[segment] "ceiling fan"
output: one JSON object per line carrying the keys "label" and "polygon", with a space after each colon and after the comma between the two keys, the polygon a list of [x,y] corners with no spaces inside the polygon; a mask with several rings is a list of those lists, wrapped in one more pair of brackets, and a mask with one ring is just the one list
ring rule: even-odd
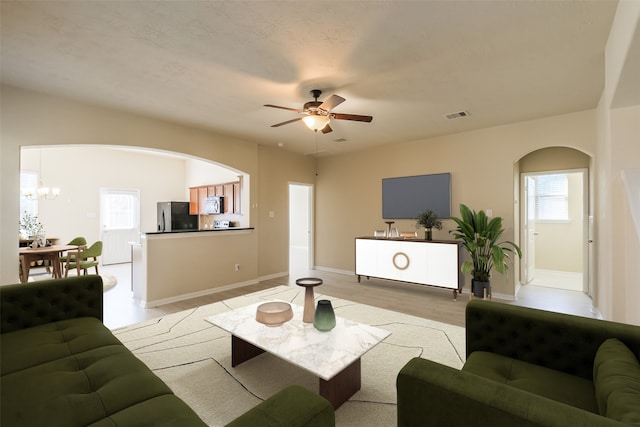
{"label": "ceiling fan", "polygon": [[315,100],[304,103],[303,110],[267,104],[263,105],[267,107],[289,110],[301,114],[302,116],[294,119],[272,125],[271,127],[276,127],[302,120],[308,128],[317,132],[319,130],[323,133],[328,133],[332,131],[329,123],[331,119],[370,122],[374,119],[371,116],[335,113],[331,112],[335,107],[346,100],[338,95],[333,95],[323,102],[317,101],[323,91],[316,89],[309,91]]}

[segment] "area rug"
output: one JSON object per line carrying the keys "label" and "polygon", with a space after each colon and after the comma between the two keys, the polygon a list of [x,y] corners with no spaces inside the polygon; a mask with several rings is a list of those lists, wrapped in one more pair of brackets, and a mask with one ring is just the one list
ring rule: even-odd
{"label": "area rug", "polygon": [[111,289],[117,285],[117,279],[115,276],[102,274],[101,277],[103,281],[103,292],[105,292]]}
{"label": "area rug", "polygon": [[[117,285],[117,279],[114,275],[110,275],[100,274],[103,281],[103,293],[113,288]],[[29,282],[33,282],[52,279],[50,273],[44,273],[36,275],[29,275]],[[76,275],[73,271],[68,277],[72,277]]]}
{"label": "area rug", "polygon": [[[290,384],[299,384],[317,392],[319,380],[315,376],[270,354],[265,353],[235,367],[231,368],[231,339],[229,334],[205,321],[206,317],[261,301],[281,300],[304,306],[304,288],[281,286],[274,288],[184,311],[114,330],[114,334],[161,378],[210,426],[223,426],[274,393]],[[332,301],[336,315],[387,330],[393,333],[362,357],[362,388],[336,411],[336,426],[385,426],[396,425],[396,377],[401,368],[413,357],[422,357],[459,369],[464,364],[465,344],[464,328],[365,305],[346,300],[323,296],[316,291],[316,299],[328,298]]]}

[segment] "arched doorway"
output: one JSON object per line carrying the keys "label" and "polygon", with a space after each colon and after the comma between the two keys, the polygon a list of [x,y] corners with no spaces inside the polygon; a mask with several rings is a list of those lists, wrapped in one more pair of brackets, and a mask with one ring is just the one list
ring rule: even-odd
{"label": "arched doorway", "polygon": [[591,157],[575,149],[564,147],[549,147],[532,152],[520,159],[519,163],[520,181],[520,201],[521,247],[523,251],[521,274],[521,283],[566,290],[580,291],[590,295],[590,250],[591,240],[589,236],[591,219],[589,203],[590,197],[589,172],[591,164]]}
{"label": "arched doorway", "polygon": [[[154,232],[157,225],[157,202],[168,201],[189,201],[189,187],[236,180],[242,174],[242,205],[249,207],[249,174],[210,160],[179,153],[128,146],[86,145],[64,145],[30,146],[20,147],[20,171],[34,171],[36,184],[43,174],[45,184],[60,187],[61,191],[57,198],[35,200],[36,211],[48,234],[58,238],[65,242],[76,236],[84,236],[87,241],[94,242],[99,240],[104,242],[101,263],[106,264],[130,262],[131,250],[129,242],[138,240],[140,232]],[[109,227],[104,220],[109,216],[105,208],[107,194],[136,194],[133,210],[136,216],[132,228]],[[247,227],[250,222],[250,209],[246,208],[241,216],[235,215]],[[234,219],[230,213],[221,219]],[[22,207],[24,196],[20,191],[20,202]],[[122,220],[122,211],[117,214]]]}

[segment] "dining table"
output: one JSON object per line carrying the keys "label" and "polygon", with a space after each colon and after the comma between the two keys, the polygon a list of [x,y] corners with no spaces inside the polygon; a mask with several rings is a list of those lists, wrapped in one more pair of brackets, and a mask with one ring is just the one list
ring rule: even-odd
{"label": "dining table", "polygon": [[62,267],[60,261],[60,257],[63,252],[76,250],[77,251],[79,247],[75,245],[50,245],[52,246],[38,247],[37,248],[25,247],[19,248],[19,253],[21,268],[21,273],[20,282],[25,283],[28,281],[31,264],[38,261],[48,261],[52,268],[52,272],[53,278],[62,278]]}

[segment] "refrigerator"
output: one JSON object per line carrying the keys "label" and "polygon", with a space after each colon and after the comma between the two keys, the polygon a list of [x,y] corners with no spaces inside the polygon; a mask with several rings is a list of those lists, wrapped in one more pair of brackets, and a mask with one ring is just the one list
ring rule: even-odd
{"label": "refrigerator", "polygon": [[157,214],[158,232],[168,232],[188,230],[198,230],[198,215],[189,215],[189,202],[178,202],[173,201],[169,202],[157,202]]}

